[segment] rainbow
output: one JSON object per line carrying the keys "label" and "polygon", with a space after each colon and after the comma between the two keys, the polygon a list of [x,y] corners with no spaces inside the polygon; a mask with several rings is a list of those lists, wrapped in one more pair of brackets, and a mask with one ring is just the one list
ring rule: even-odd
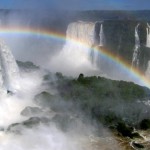
{"label": "rainbow", "polygon": [[49,38],[64,41],[66,40],[66,35],[65,37],[64,33],[59,32],[50,30],[42,29],[38,30],[38,29],[23,27],[0,27],[0,37],[7,36],[12,37],[10,36],[25,35],[23,36],[27,35],[40,36],[47,38]]}
{"label": "rainbow", "polygon": [[122,69],[130,75],[132,79],[136,79],[133,81],[139,81],[138,83],[141,85],[145,86],[149,88],[150,88],[150,79],[147,78],[144,73],[137,69],[133,67],[131,69],[131,64],[128,63],[130,62],[128,62],[120,56],[115,57],[117,56],[115,54],[111,52],[106,49],[97,48],[94,50],[98,50],[103,56],[108,58],[115,63],[119,64]]}
{"label": "rainbow", "polygon": [[[7,36],[12,37],[10,36],[24,35],[41,36],[41,37],[53,39],[57,40],[64,41],[66,40],[66,38],[65,34],[58,32],[50,30],[42,29],[38,30],[33,28],[19,27],[1,27],[0,30],[0,38],[4,36]],[[116,55],[107,50],[102,48],[94,47],[95,48],[91,48],[95,51],[97,51],[102,55],[113,62],[117,64],[119,64],[120,67],[127,72],[134,78],[138,81],[140,81],[140,84],[149,88],[150,88],[150,79],[146,78],[144,74],[135,68],[131,68],[130,64],[121,57],[117,57],[116,59]],[[83,46],[88,47],[86,44],[76,39],[67,39],[67,40],[71,40],[73,42],[77,44],[79,44]]]}

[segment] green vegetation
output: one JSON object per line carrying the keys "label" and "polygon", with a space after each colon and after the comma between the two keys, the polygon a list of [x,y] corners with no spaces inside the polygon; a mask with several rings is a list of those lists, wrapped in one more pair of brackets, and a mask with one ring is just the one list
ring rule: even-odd
{"label": "green vegetation", "polygon": [[92,116],[92,118],[97,120],[101,122],[105,125],[111,127],[111,126],[115,126],[121,121],[127,123],[127,124],[137,126],[137,125],[141,119],[145,118],[149,118],[148,117],[149,110],[147,110],[147,114],[143,114],[147,108],[143,103],[144,100],[149,97],[150,92],[148,88],[137,85],[131,82],[119,81],[112,80],[101,77],[91,76],[93,77],[86,77],[82,74],[81,73],[77,79],[67,79],[65,76],[64,78],[61,74],[61,78],[58,78],[57,83],[57,88],[60,94],[60,97],[69,102],[71,101],[75,104],[74,107],[76,106],[80,106],[83,111],[91,116]]}
{"label": "green vegetation", "polygon": [[[148,88],[140,86],[132,82],[120,81],[111,80],[106,78],[97,76],[85,77],[84,74],[80,74],[77,78],[69,78],[64,76],[60,73],[56,73],[55,76],[49,74],[44,76],[44,82],[58,90],[58,93],[53,95],[46,91],[42,92],[35,96],[35,101],[43,110],[49,108],[53,111],[59,113],[52,120],[56,123],[57,127],[66,132],[70,124],[75,124],[78,117],[83,119],[83,123],[90,120],[94,125],[96,119],[97,124],[96,125],[100,127],[102,123],[103,126],[110,129],[114,134],[117,133],[117,136],[125,138],[128,137],[131,139],[139,139],[143,140],[142,136],[138,132],[138,130],[133,129],[146,130],[150,128],[150,122],[149,117],[150,111],[149,106],[144,103],[150,98],[150,91]],[[131,143],[136,147],[140,147],[139,143]],[[130,142],[130,140],[127,141]]]}
{"label": "green vegetation", "polygon": [[147,92],[146,88],[139,86],[131,82],[119,81],[118,81],[107,79],[103,77],[98,77],[94,76],[90,77],[84,77],[83,73],[82,75],[81,73],[78,78],[79,79],[58,80],[59,84],[58,83],[58,88],[61,94],[61,96],[66,98],[67,99],[80,100],[94,103],[98,102],[97,103],[111,99],[113,101],[122,100],[128,102],[126,101],[131,101],[139,99],[143,99],[143,98],[148,96],[148,92]]}

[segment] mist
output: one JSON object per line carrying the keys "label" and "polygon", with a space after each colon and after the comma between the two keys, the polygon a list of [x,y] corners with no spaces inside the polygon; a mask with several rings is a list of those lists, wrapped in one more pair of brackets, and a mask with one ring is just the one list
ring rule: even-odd
{"label": "mist", "polygon": [[[99,53],[100,52],[94,52],[96,57],[100,57],[94,65],[91,59],[91,50],[90,48],[92,45],[85,46],[90,40],[88,36],[90,32],[94,32],[90,28],[89,32],[86,37],[80,34],[80,28],[78,30],[80,37],[79,41],[82,43],[83,42],[83,45],[77,42],[71,43],[67,37],[67,30],[70,22],[77,20],[76,13],[70,11],[69,13],[61,10],[49,11],[51,12],[35,9],[37,10],[29,10],[27,13],[26,10],[11,10],[7,12],[1,12],[2,19],[1,20],[1,26],[9,29],[14,27],[18,28],[22,30],[23,32],[13,34],[3,33],[0,34],[0,37],[5,40],[7,44],[10,48],[16,59],[22,61],[30,61],[39,66],[52,72],[61,72],[66,75],[73,76],[77,77],[80,73],[84,73],[86,75],[97,75],[104,76],[108,78],[120,80],[133,81],[141,85],[136,77],[129,73],[126,69],[122,69],[122,66],[115,63]],[[58,38],[47,37],[39,33],[39,32],[44,29],[51,31],[55,31],[59,32],[65,36],[67,40]],[[23,28],[33,29],[38,33],[36,34],[24,34]],[[85,38],[89,39],[86,41],[82,41]],[[75,37],[71,37],[74,41]],[[38,20],[36,17],[38,14]],[[82,30],[83,34],[84,34],[83,28]],[[81,41],[81,36],[83,38]]]}
{"label": "mist", "polygon": [[[43,92],[47,91],[55,97],[55,92],[59,96],[59,92],[53,87],[49,87],[49,83],[58,79],[52,74],[52,79],[47,82],[44,81],[44,77],[49,71],[38,67],[31,63],[18,62],[20,73],[19,71],[20,77],[19,83],[20,87],[15,93],[11,92],[1,95],[0,110],[0,125],[1,129],[0,134],[1,141],[0,144],[0,148],[4,150],[12,149],[21,150],[29,149],[30,150],[43,150],[43,149],[47,150],[50,148],[53,150],[60,149],[71,150],[80,149],[78,150],[91,149],[99,149],[99,141],[104,144],[104,148],[110,147],[112,143],[117,143],[115,139],[102,125],[99,125],[100,129],[100,133],[97,135],[98,128],[96,123],[93,124],[91,119],[85,116],[83,112],[79,108],[72,110],[69,108],[74,104],[70,103],[66,103],[61,97],[52,98],[52,102],[47,106],[45,103],[43,98],[41,99],[39,98]],[[107,141],[107,137],[112,137],[109,144]],[[113,147],[119,147],[117,144]],[[67,109],[69,111],[63,111]],[[37,102],[41,101],[41,103]]]}
{"label": "mist", "polygon": [[[10,27],[24,28],[35,29],[38,34],[25,34],[21,33],[15,34],[0,33],[0,36],[10,48],[15,58],[18,62],[20,73],[20,89],[15,93],[6,93],[0,97],[0,149],[5,150],[27,150],[25,149],[34,150],[84,150],[115,149],[119,150],[122,149],[120,142],[112,133],[110,129],[94,119],[89,112],[85,113],[80,105],[75,103],[72,99],[68,101],[62,98],[61,93],[57,88],[58,78],[56,72],[62,72],[64,76],[64,81],[74,78],[75,81],[81,72],[86,76],[102,76],[113,79],[131,81],[140,84],[138,79],[133,76],[123,68],[98,52],[94,52],[93,59],[91,56],[91,47],[95,44],[93,41],[93,23],[83,22],[82,21],[71,23],[72,19],[68,18],[64,21],[65,16],[62,15],[53,13],[42,12],[38,11],[34,12],[31,11],[26,14],[24,11],[19,16],[17,12],[2,13],[1,27],[12,28]],[[134,123],[138,123],[144,118],[149,116],[149,111],[145,112],[149,107],[144,101],[128,103],[123,102],[123,100],[118,98],[114,103],[111,98],[112,94],[107,93],[104,95],[109,97],[106,101],[102,101],[97,110],[91,110],[106,116],[113,112],[118,118],[123,118],[123,121]],[[66,40],[47,37],[40,34],[39,31],[44,29],[61,32],[66,38]],[[90,95],[91,104],[93,99],[94,95]],[[114,86],[108,84],[107,87],[113,87]],[[75,35],[77,37],[70,37]],[[69,38],[75,39],[73,41]],[[134,106],[136,109],[132,110]],[[71,76],[69,78],[65,76]]]}
{"label": "mist", "polygon": [[[53,74],[48,82],[43,81],[44,77],[48,72],[43,70],[26,68],[20,67],[20,74],[21,78],[20,83],[20,89],[14,94],[8,94],[1,96],[0,109],[0,125],[1,129],[0,134],[0,148],[4,150],[9,150],[10,148],[14,150],[27,150],[25,149],[34,150],[50,150],[48,149],[55,150],[73,150],[80,149],[78,150],[90,149],[98,149],[103,147],[103,149],[111,147],[113,142],[114,146],[112,147],[119,149],[117,142],[109,130],[104,127],[100,124],[95,123],[87,116],[82,112],[78,106],[73,109],[69,109],[74,105],[72,102],[68,102],[64,101],[61,97],[53,98],[49,105],[40,99],[40,92],[47,91],[55,96],[55,94],[59,95],[58,91],[54,88],[49,85],[49,83],[58,79]],[[38,112],[34,111],[34,109],[38,109]]]}

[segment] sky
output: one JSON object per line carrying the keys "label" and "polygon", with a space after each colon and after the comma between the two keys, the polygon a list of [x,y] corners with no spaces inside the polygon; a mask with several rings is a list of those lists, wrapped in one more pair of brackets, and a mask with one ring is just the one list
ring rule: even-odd
{"label": "sky", "polygon": [[10,9],[8,8],[17,9],[54,9],[80,10],[96,10],[94,9],[101,10],[117,9],[121,10],[123,9],[126,10],[137,10],[150,9],[150,0],[0,0],[0,8],[5,9],[5,8]]}

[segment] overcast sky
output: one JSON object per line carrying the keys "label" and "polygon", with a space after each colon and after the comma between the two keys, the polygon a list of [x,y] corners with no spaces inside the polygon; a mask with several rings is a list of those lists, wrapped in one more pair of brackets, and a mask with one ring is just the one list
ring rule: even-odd
{"label": "overcast sky", "polygon": [[24,8],[39,9],[48,9],[52,8],[57,9],[62,9],[77,10],[81,10],[106,9],[121,9],[130,10],[135,9],[133,10],[142,9],[150,9],[150,0],[0,0],[0,8],[15,8],[20,9]]}

